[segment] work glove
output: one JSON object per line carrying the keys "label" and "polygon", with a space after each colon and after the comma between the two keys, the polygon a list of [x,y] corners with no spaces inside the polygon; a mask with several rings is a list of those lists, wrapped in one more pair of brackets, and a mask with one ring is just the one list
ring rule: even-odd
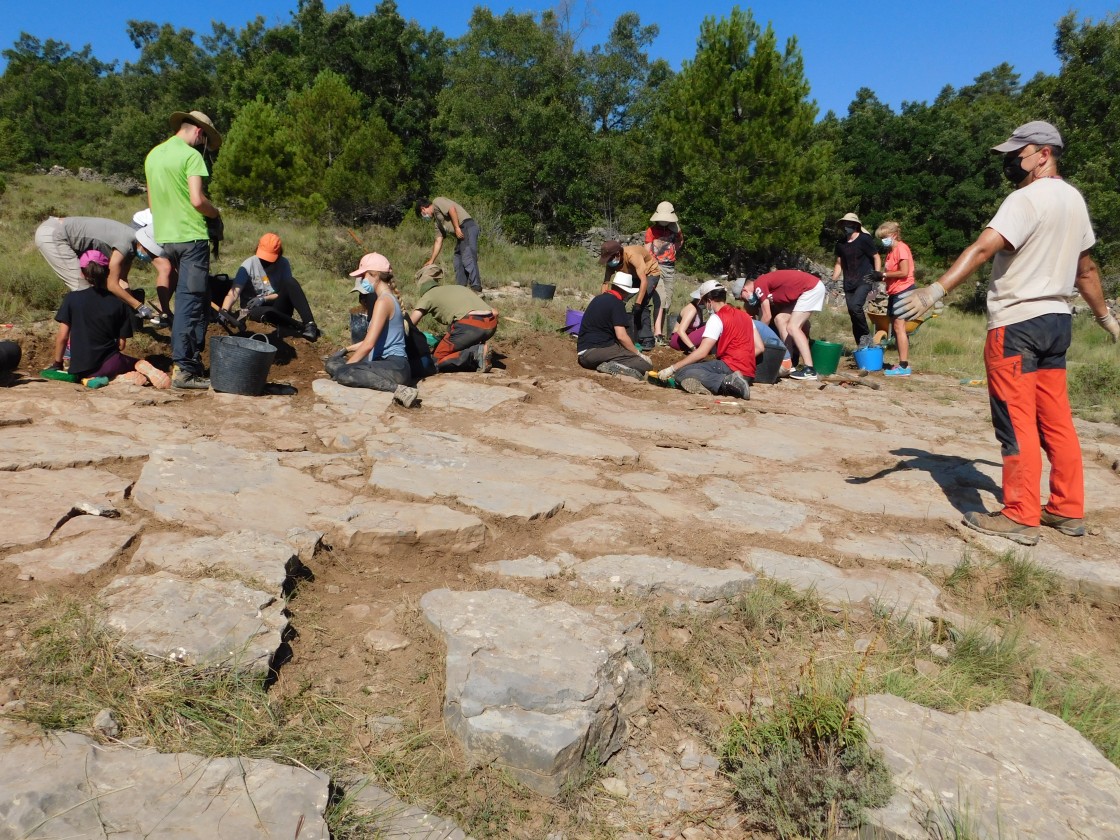
{"label": "work glove", "polygon": [[946,294],[945,288],[936,282],[929,286],[908,290],[900,294],[895,309],[896,315],[906,320],[916,320],[935,306]]}
{"label": "work glove", "polygon": [[650,356],[644,353],[639,352],[638,355],[642,359],[647,363],[652,364],[652,360]]}
{"label": "work glove", "polygon": [[155,309],[146,303],[142,303],[135,309],[135,313],[141,320],[149,320],[155,317],[156,315]]}
{"label": "work glove", "polygon": [[240,324],[234,315],[228,310],[223,309],[218,312],[217,317],[222,326],[231,331],[240,329]]}
{"label": "work glove", "polygon": [[671,365],[659,371],[657,375],[659,380],[664,382],[672,378],[676,371],[674,367]]}
{"label": "work glove", "polygon": [[1110,311],[1104,315],[1096,317],[1097,322],[1111,337],[1113,343],[1120,341],[1120,324]]}
{"label": "work glove", "polygon": [[247,308],[250,310],[263,306],[267,303],[268,294],[262,294],[256,296],[249,301]]}

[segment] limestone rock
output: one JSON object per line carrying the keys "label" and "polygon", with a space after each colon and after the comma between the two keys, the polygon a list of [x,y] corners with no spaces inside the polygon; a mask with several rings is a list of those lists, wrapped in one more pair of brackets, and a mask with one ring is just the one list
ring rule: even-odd
{"label": "limestone rock", "polygon": [[305,524],[310,511],[328,505],[345,503],[350,494],[316,481],[302,472],[279,464],[279,456],[273,452],[248,452],[219,443],[200,442],[189,445],[171,445],[155,449],[142,471],[133,494],[135,503],[167,521],[191,526],[208,532],[227,532],[249,527],[256,531],[284,536],[289,528]]}
{"label": "limestone rock", "polygon": [[903,562],[913,566],[928,565],[950,570],[960,563],[966,545],[958,539],[933,537],[925,534],[914,536],[904,534],[872,535],[861,535],[832,541],[829,545],[833,549],[858,558]]}
{"label": "limestone rock", "polygon": [[856,702],[869,726],[871,746],[882,750],[898,790],[888,807],[870,812],[870,837],[928,838],[931,823],[945,830],[954,818],[967,820],[972,837],[1011,837],[1030,840],[1105,840],[1120,836],[1120,771],[1081,735],[1058,718],[1038,709],[1007,701],[979,711],[951,715],[931,710],[890,695],[874,695]]}
{"label": "limestone rock", "polygon": [[765,494],[745,490],[736,483],[721,479],[713,479],[703,485],[702,492],[718,506],[714,510],[699,514],[699,519],[731,526],[738,530],[754,533],[765,533],[770,532],[787,533],[804,524],[809,515],[809,509],[801,504],[781,500]]}
{"label": "limestone rock", "polygon": [[208,537],[194,537],[179,533],[159,533],[145,534],[137,551],[133,556],[133,564],[139,566],[146,562],[161,569],[182,574],[193,574],[213,568],[230,572],[247,582],[260,584],[278,596],[287,580],[301,565],[296,551],[290,543],[274,535],[244,529],[216,536]]}
{"label": "limestone rock", "polygon": [[107,566],[132,542],[141,527],[141,523],[87,516],[80,516],[69,520],[51,536],[50,545],[9,556],[6,561],[18,567],[22,573],[30,575],[37,580],[54,580],[72,575],[83,575]]}
{"label": "limestone rock", "polygon": [[369,458],[374,462],[369,484],[383,491],[427,499],[451,496],[466,506],[504,517],[529,519],[548,518],[564,507],[578,511],[587,506],[621,501],[626,494],[593,486],[599,475],[589,467],[558,459],[506,454],[462,436],[447,433],[417,431],[407,435],[385,434],[370,438],[367,445]]}
{"label": "limestone rock", "polygon": [[732,598],[752,588],[757,576],[740,569],[719,569],[696,566],[668,558],[643,555],[606,555],[576,564],[571,568],[578,579],[600,591],[621,591],[643,597],[664,594],[704,603]]}
{"label": "limestone rock", "polygon": [[489,385],[464,381],[455,377],[437,376],[423,380],[419,389],[425,408],[439,408],[456,409],[484,413],[502,405],[507,406],[528,400],[528,393],[510,387]]}
{"label": "limestone rock", "polygon": [[365,634],[363,641],[369,649],[379,652],[390,652],[405,649],[410,645],[410,640],[396,633],[381,629],[372,629]]}
{"label": "limestone rock", "polygon": [[638,453],[628,445],[600,431],[585,430],[575,426],[543,422],[527,423],[508,423],[482,424],[478,432],[487,439],[561,456],[606,461],[620,465],[632,465],[638,462]]}
{"label": "limestone rock", "polygon": [[450,821],[409,805],[373,783],[367,778],[347,788],[346,795],[356,814],[369,817],[368,827],[371,837],[388,838],[395,840],[472,840],[460,828]]}
{"label": "limestone rock", "polygon": [[244,758],[209,758],[188,754],[160,754],[151,749],[105,747],[84,736],[67,732],[31,739],[0,732],[0,790],[5,791],[0,809],[0,836],[16,838],[111,837],[129,840],[144,838],[213,838],[217,840],[256,840],[262,837],[298,837],[302,840],[328,840],[329,832],[324,817],[329,797],[328,777],[320,773],[268,761]]}
{"label": "limestone rock", "polygon": [[358,497],[345,506],[321,508],[311,519],[311,523],[331,535],[333,546],[374,552],[401,546],[414,545],[459,554],[475,551],[483,546],[486,536],[486,527],[476,516],[459,512],[445,506]]}
{"label": "limestone rock", "polygon": [[489,573],[503,576],[542,580],[559,576],[563,570],[559,562],[546,560],[535,555],[513,560],[496,561],[484,564],[473,564],[476,571]]}
{"label": "limestone rock", "polygon": [[529,787],[545,795],[555,796],[590,754],[605,762],[625,741],[626,717],[643,703],[648,680],[630,658],[641,645],[594,616],[563,603],[544,604],[526,596],[503,590],[480,592],[454,592],[444,589],[426,593],[419,602],[426,619],[443,637],[447,645],[447,668],[444,719],[460,740],[472,765],[496,762]]}
{"label": "limestone rock", "polygon": [[4,433],[4,444],[0,452],[0,472],[40,468],[57,470],[73,467],[93,466],[146,457],[148,449],[127,436],[84,426],[75,428],[46,425],[7,428]]}
{"label": "limestone rock", "polygon": [[572,522],[555,529],[548,536],[549,543],[559,547],[587,553],[640,551],[644,544],[644,531],[634,527],[633,518],[629,522],[603,516],[594,516],[589,518]]}
{"label": "limestone rock", "polygon": [[366,421],[368,426],[372,428],[372,419],[384,413],[392,405],[393,393],[361,388],[353,388],[342,385],[330,379],[317,379],[312,382],[312,390],[316,397],[318,404],[339,415],[358,418]]}
{"label": "limestone rock", "polygon": [[116,502],[122,500],[130,482],[105,471],[89,468],[62,470],[31,469],[5,474],[3,480],[3,492],[0,496],[0,522],[5,523],[0,530],[0,549],[38,543],[50,537],[59,521],[66,517],[77,502],[85,500]]}
{"label": "limestone rock", "polygon": [[92,723],[93,728],[107,738],[115,738],[119,733],[119,724],[113,711],[109,709],[102,709],[97,713]]}
{"label": "limestone rock", "polygon": [[99,594],[107,609],[106,620],[108,625],[121,633],[124,645],[156,658],[183,662],[192,665],[218,665],[253,671],[267,671],[271,658],[279,647],[288,622],[281,604],[272,595],[250,589],[240,582],[209,579],[187,581],[162,572],[149,576],[126,576],[114,580]]}

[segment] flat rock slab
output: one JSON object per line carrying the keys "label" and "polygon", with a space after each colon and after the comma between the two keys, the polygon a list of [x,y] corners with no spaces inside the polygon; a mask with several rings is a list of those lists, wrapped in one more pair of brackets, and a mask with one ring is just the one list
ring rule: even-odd
{"label": "flat rock slab", "polygon": [[362,551],[378,551],[401,546],[419,546],[457,554],[472,552],[482,547],[486,537],[486,527],[478,517],[457,511],[445,506],[358,497],[346,506],[322,508],[312,518],[310,523],[331,536],[333,546]]}
{"label": "flat rock slab", "polygon": [[122,499],[131,482],[107,472],[93,468],[79,468],[63,470],[31,469],[4,475],[3,492],[0,496],[0,549],[33,544],[47,539],[76,503],[83,501],[114,503]]}
{"label": "flat rock slab", "polygon": [[51,425],[33,425],[6,429],[0,455],[0,472],[37,468],[58,469],[98,465],[142,458],[148,454],[148,448],[123,435],[84,427],[63,428]]}
{"label": "flat rock slab", "polygon": [[530,519],[548,518],[564,507],[578,511],[590,505],[614,503],[626,498],[628,494],[596,487],[592,483],[600,477],[592,468],[564,460],[508,454],[461,436],[442,432],[416,431],[406,435],[384,434],[369,438],[367,445],[368,457],[374,462],[369,483],[380,490],[426,499],[450,497],[471,508],[504,517]]}
{"label": "flat rock slab", "polygon": [[455,409],[485,413],[499,406],[525,402],[528,398],[528,394],[517,389],[503,386],[496,386],[464,381],[451,376],[435,376],[423,380],[419,387],[420,395],[424,408]]}
{"label": "flat rock slab", "polygon": [[705,603],[733,598],[752,588],[758,576],[740,569],[719,569],[696,566],[668,558],[643,555],[606,555],[573,565],[572,570],[578,579],[600,591],[624,592],[642,597],[658,595],[674,595],[691,601]]}
{"label": "flat rock slab", "polygon": [[74,575],[83,575],[107,566],[134,540],[142,523],[91,516],[79,516],[68,521],[52,535],[48,546],[9,556],[5,561],[17,566],[21,572],[37,580],[53,580]]}
{"label": "flat rock slab", "polygon": [[770,578],[785,582],[799,590],[812,591],[825,602],[841,605],[864,605],[894,612],[898,617],[914,620],[938,617],[961,623],[960,617],[940,607],[939,599],[942,590],[918,573],[879,568],[841,569],[821,560],[794,556],[765,549],[752,549],[745,556],[745,563]]}
{"label": "flat rock slab", "polygon": [[190,665],[213,665],[257,672],[266,672],[288,625],[282,604],[272,594],[250,589],[241,582],[210,579],[182,580],[164,572],[148,576],[127,576],[116,579],[99,594],[107,609],[105,623],[122,634],[122,643],[140,652],[159,659],[177,661]]}
{"label": "flat rock slab", "polygon": [[354,813],[368,819],[367,826],[371,837],[395,840],[473,840],[452,822],[405,803],[384,789],[365,780],[345,791]]}
{"label": "flat rock slab", "polygon": [[624,395],[615,390],[606,388],[589,379],[574,379],[560,382],[557,386],[564,410],[586,415],[598,423],[628,432],[654,432],[660,439],[692,442],[714,438],[726,433],[726,425],[717,418],[695,414],[686,416],[683,410],[676,412],[654,409],[648,399]]}
{"label": "flat rock slab", "polygon": [[288,579],[301,566],[296,547],[274,535],[243,529],[218,536],[197,537],[176,533],[146,533],[132,559],[134,565],[148,564],[167,571],[190,575],[217,568],[232,573],[244,581],[261,585],[278,596]]}
{"label": "flat rock slab", "polygon": [[723,479],[714,479],[705,483],[702,489],[703,494],[717,506],[713,509],[698,515],[701,520],[718,522],[751,533],[789,533],[805,524],[810,512],[806,506],[745,489],[733,482]]}
{"label": "flat rock slab", "polygon": [[625,740],[626,718],[644,702],[649,680],[634,662],[646,663],[645,653],[636,639],[623,634],[613,623],[563,603],[545,604],[523,595],[499,589],[482,592],[455,592],[444,589],[426,593],[419,602],[426,619],[443,637],[448,649],[444,720],[462,743],[471,765],[498,763],[527,787],[553,797],[580,771],[584,762],[594,756],[601,763],[617,751]]}
{"label": "flat rock slab", "polygon": [[133,494],[136,504],[167,521],[210,532],[227,532],[249,527],[257,531],[283,536],[289,528],[306,525],[310,511],[327,505],[344,504],[352,495],[330,485],[315,480],[301,471],[281,465],[275,452],[246,452],[220,443],[201,442],[190,445],[158,447],[143,468]]}
{"label": "flat rock slab", "polygon": [[855,703],[868,722],[871,746],[882,750],[898,790],[888,807],[868,813],[877,837],[923,840],[935,835],[926,829],[927,814],[945,830],[954,816],[972,827],[967,836],[1034,840],[1112,840],[1120,835],[1120,771],[1081,735],[1058,718],[1039,709],[1007,701],[979,711],[951,715],[931,710],[890,695],[873,695]]}
{"label": "flat rock slab", "polygon": [[556,560],[546,560],[535,555],[517,559],[497,561],[483,564],[474,564],[473,568],[477,571],[507,577],[512,577],[530,579],[547,579],[557,577],[563,572],[564,566]]}
{"label": "flat rock slab", "polygon": [[582,429],[577,426],[535,422],[522,424],[512,423],[484,424],[478,430],[483,437],[503,443],[509,443],[520,447],[561,456],[606,461],[620,465],[632,465],[638,463],[638,454],[633,448],[601,432]]}
{"label": "flat rock slab", "polygon": [[966,544],[961,540],[924,535],[880,535],[870,534],[844,538],[830,542],[829,547],[846,554],[863,559],[872,559],[901,562],[918,566],[930,565],[945,569],[955,568],[962,561]]}
{"label": "flat rock slab", "polygon": [[353,388],[342,385],[330,379],[317,379],[312,382],[312,390],[316,397],[317,404],[343,416],[373,418],[382,415],[393,403],[393,394],[364,388]]}
{"label": "flat rock slab", "polygon": [[189,754],[159,754],[153,750],[105,746],[77,733],[63,732],[33,739],[0,732],[0,791],[5,791],[0,807],[0,838],[115,838],[131,840],[146,838],[212,838],[224,840],[257,840],[262,837],[328,840],[329,832],[324,817],[329,798],[329,779],[324,774],[268,761],[244,758],[210,758]]}
{"label": "flat rock slab", "polygon": [[555,529],[547,537],[549,544],[583,553],[620,552],[639,551],[644,546],[645,534],[641,529],[635,529],[632,511],[627,512],[632,516],[629,522],[600,516],[571,522]]}

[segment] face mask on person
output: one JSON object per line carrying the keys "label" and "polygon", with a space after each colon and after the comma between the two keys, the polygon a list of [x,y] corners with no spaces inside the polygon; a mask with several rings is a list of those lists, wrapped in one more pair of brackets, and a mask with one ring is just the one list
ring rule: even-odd
{"label": "face mask on person", "polygon": [[746,298],[746,304],[751,307],[757,307],[761,301],[761,295],[758,289],[754,289]]}
{"label": "face mask on person", "polygon": [[150,263],[152,258],[150,254],[138,246],[134,251],[134,256],[141,261],[146,263]]}
{"label": "face mask on person", "polygon": [[856,232],[859,228],[854,225],[845,225],[843,229],[846,235],[850,235]]}
{"label": "face mask on person", "polygon": [[895,241],[894,237],[887,236],[889,237],[883,237],[882,242],[885,247],[890,248],[892,247]]}
{"label": "face mask on person", "polygon": [[621,258],[616,257],[611,259],[607,261],[607,266],[611,268],[618,268],[621,264]]}
{"label": "face mask on person", "polygon": [[1023,182],[1031,172],[1023,167],[1022,162],[1031,158],[1038,154],[1042,149],[1037,149],[1032,154],[1020,157],[1021,150],[1006,154],[1003,160],[1003,172],[1008,181],[1017,186]]}
{"label": "face mask on person", "polygon": [[359,282],[360,294],[372,296],[374,295],[374,287],[369,281],[363,278]]}

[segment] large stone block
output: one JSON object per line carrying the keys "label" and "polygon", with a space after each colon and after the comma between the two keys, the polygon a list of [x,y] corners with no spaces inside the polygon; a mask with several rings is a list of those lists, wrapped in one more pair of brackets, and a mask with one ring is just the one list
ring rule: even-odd
{"label": "large stone block", "polygon": [[420,603],[427,621],[441,634],[447,645],[447,671],[444,716],[474,765],[497,762],[528,787],[553,797],[592,755],[603,762],[621,747],[626,729],[625,717],[639,707],[647,690],[647,676],[634,663],[648,661],[636,638],[607,621],[562,603],[544,604],[526,596],[503,590],[480,592],[455,592],[443,589],[426,593]]}
{"label": "large stone block", "polygon": [[756,582],[756,575],[741,569],[720,569],[696,566],[668,558],[643,555],[606,555],[575,564],[572,569],[577,578],[600,591],[617,591],[640,596],[670,595],[696,602],[704,603],[733,598],[749,590]]}
{"label": "large stone block", "polygon": [[122,499],[131,482],[104,471],[91,468],[60,470],[30,469],[4,475],[3,492],[0,496],[0,549],[33,544],[47,539],[76,504],[85,501],[101,503],[115,503]]}
{"label": "large stone block", "polygon": [[244,581],[261,585],[278,596],[288,579],[300,566],[297,549],[287,541],[272,534],[264,534],[251,530],[244,529],[216,536],[196,537],[180,533],[146,533],[132,559],[135,565],[146,563],[173,573],[192,574],[211,569],[218,569],[232,573]]}
{"label": "large stone block", "polygon": [[476,516],[459,512],[445,506],[358,497],[345,506],[323,508],[312,517],[311,523],[331,536],[333,546],[364,551],[379,551],[400,546],[419,546],[459,554],[477,550],[485,543],[486,527]]}
{"label": "large stone block", "polygon": [[141,527],[141,523],[93,516],[77,516],[67,521],[50,537],[50,545],[9,556],[5,561],[15,565],[24,573],[38,580],[52,580],[75,575],[83,575],[107,566],[132,542]]}
{"label": "large stone block", "polygon": [[100,465],[109,463],[142,458],[149,452],[147,447],[124,435],[93,428],[64,428],[52,425],[28,425],[5,430],[3,446],[0,450],[0,472],[37,468],[54,469]]}

